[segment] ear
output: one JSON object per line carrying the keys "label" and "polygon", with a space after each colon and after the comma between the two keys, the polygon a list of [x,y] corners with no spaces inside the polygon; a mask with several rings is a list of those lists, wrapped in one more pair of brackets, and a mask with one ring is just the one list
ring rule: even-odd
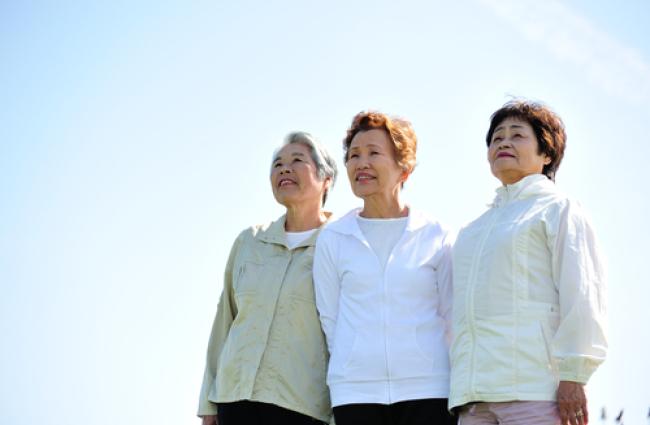
{"label": "ear", "polygon": [[331,188],[332,182],[332,178],[330,177],[326,177],[323,182],[323,188],[326,192],[327,191]]}
{"label": "ear", "polygon": [[550,157],[546,155],[544,155],[544,165],[549,165],[552,161],[551,157]]}

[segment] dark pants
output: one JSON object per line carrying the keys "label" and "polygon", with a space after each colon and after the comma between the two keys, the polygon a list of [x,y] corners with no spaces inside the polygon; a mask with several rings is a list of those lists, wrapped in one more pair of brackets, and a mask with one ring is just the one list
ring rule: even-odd
{"label": "dark pants", "polygon": [[388,405],[378,404],[350,404],[334,407],[334,416],[337,425],[452,425],[457,423],[457,419],[447,411],[447,399],[422,399],[420,400],[409,400]]}
{"label": "dark pants", "polygon": [[230,403],[220,403],[217,405],[219,425],[322,425],[324,423],[306,415],[301,414],[272,404],[244,400]]}

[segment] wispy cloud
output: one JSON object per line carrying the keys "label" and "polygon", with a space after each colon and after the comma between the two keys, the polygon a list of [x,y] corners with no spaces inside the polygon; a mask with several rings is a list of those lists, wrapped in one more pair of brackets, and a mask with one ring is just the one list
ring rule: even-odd
{"label": "wispy cloud", "polygon": [[587,19],[557,0],[478,0],[494,11],[499,16],[511,24],[529,40],[540,44],[560,60],[567,62],[584,70],[585,78],[609,94],[637,103],[650,103],[650,64],[638,50],[624,45],[597,27]]}

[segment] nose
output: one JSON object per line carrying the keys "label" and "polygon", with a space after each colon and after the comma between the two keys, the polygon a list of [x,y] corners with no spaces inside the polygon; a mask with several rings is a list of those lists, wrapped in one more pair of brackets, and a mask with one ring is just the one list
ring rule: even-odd
{"label": "nose", "polygon": [[503,139],[496,141],[491,142],[494,144],[496,149],[499,150],[511,147],[511,143],[509,139],[507,138],[503,138]]}
{"label": "nose", "polygon": [[369,168],[369,164],[366,156],[359,155],[356,166],[357,171],[358,170],[365,169]]}
{"label": "nose", "polygon": [[290,173],[292,172],[291,168],[287,165],[283,165],[280,167],[279,174],[284,174]]}

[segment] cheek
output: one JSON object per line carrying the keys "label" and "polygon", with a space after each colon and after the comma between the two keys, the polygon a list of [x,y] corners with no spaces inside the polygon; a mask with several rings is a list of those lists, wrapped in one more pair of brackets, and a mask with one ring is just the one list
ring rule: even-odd
{"label": "cheek", "polygon": [[346,165],[346,169],[349,180],[350,180],[351,183],[354,179],[355,168],[349,160],[348,163]]}
{"label": "cheek", "polygon": [[396,167],[391,164],[390,166],[377,172],[379,181],[381,181],[391,185],[396,184],[400,184],[403,180],[404,173],[402,169],[398,167]]}
{"label": "cheek", "polygon": [[492,168],[495,166],[496,156],[496,149],[489,148],[487,152],[486,158],[491,168]]}

